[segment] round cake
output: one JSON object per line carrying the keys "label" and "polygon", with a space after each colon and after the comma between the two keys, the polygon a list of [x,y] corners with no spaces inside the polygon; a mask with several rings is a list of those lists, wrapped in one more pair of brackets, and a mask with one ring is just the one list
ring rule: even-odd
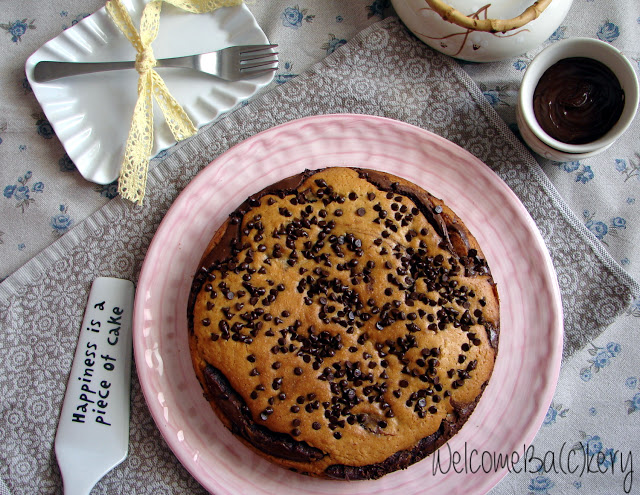
{"label": "round cake", "polygon": [[499,329],[499,302],[496,287],[479,244],[458,216],[443,202],[409,181],[380,171],[335,167],[305,172],[278,182],[245,200],[215,233],[201,260],[192,287],[188,307],[190,350],[195,371],[206,399],[225,426],[254,451],[281,466],[310,475],[344,480],[373,479],[409,466],[432,453],[460,430],[471,414],[491,376],[497,352]]}

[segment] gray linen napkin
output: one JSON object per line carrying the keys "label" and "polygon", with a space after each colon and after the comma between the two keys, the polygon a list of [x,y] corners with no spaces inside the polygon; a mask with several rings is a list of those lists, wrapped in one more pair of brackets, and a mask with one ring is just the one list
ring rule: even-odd
{"label": "gray linen napkin", "polygon": [[[53,451],[55,430],[90,284],[97,276],[114,276],[136,281],[145,253],[158,225],[171,203],[198,171],[231,146],[276,124],[311,115],[334,113],[364,113],[398,119],[432,131],[468,149],[498,173],[521,199],[540,229],[554,261],[562,293],[565,316],[565,359],[601,332],[628,307],[631,297],[640,295],[640,287],[612,259],[597,240],[568,209],[540,167],[492,109],[475,84],[454,61],[420,44],[395,18],[388,18],[366,29],[340,49],[302,75],[253,101],[179,146],[150,173],[144,207],[134,207],[116,198],[4,281],[0,287],[0,477],[14,494],[60,492],[61,482]],[[199,493],[203,489],[179,464],[162,439],[149,414],[134,371],[132,383],[131,441],[129,458],[99,483],[93,493],[154,493],[170,491],[176,493]]]}

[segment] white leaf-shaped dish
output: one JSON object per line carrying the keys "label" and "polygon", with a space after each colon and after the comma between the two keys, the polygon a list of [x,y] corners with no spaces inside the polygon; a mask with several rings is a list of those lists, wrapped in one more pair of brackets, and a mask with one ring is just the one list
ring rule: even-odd
{"label": "white leaf-shaped dish", "polygon": [[[101,184],[111,183],[118,178],[137,94],[137,72],[133,70],[106,72],[69,77],[45,83],[38,83],[33,80],[33,69],[40,60],[85,62],[92,61],[135,60],[136,50],[114,24],[103,7],[45,44],[28,59],[25,66],[27,78],[48,120],[72,161],[87,180]],[[162,11],[158,36],[152,45],[156,58],[173,57],[208,52],[235,45],[268,43],[267,38],[246,6],[226,7],[206,14],[191,14],[165,3]],[[212,122],[269,83],[274,75],[266,75],[245,81],[226,82],[209,75],[186,69],[158,69],[170,91],[182,106],[197,127]],[[175,141],[157,105],[154,112],[154,141],[151,157],[173,145]],[[146,0],[129,0],[124,2],[137,27]]]}

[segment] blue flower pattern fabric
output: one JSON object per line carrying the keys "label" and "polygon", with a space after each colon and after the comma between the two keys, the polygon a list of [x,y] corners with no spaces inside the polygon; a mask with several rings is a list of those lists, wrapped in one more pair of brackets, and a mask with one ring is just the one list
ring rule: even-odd
{"label": "blue flower pattern fabric", "polygon": [[625,182],[631,179],[640,180],[640,153],[636,153],[634,158],[625,159],[619,158],[615,159],[615,168],[623,177]]}
{"label": "blue flower pattern fabric", "polygon": [[[633,395],[630,399],[625,401],[625,405],[627,406],[627,414],[638,413],[640,410],[640,381],[639,377],[632,376],[625,379],[625,387],[632,391]],[[634,304],[637,310],[640,312],[640,300],[637,300]]]}
{"label": "blue flower pattern fabric", "polygon": [[629,400],[625,402],[628,406],[628,414],[634,413],[635,412],[640,411],[640,392],[638,392]]}
{"label": "blue flower pattern fabric", "polygon": [[610,342],[604,347],[599,347],[592,343],[591,344],[591,348],[588,349],[588,352],[591,357],[588,361],[589,365],[583,368],[580,372],[580,378],[584,381],[588,381],[592,379],[595,373],[599,373],[604,368],[610,364],[611,360],[617,356],[621,352],[621,348],[620,344],[614,342]]}
{"label": "blue flower pattern fabric", "polygon": [[283,26],[296,30],[302,26],[303,22],[310,23],[314,20],[315,15],[308,14],[308,9],[302,9],[297,5],[294,7],[287,7],[284,11],[281,16]]}
{"label": "blue flower pattern fabric", "polygon": [[59,168],[61,172],[71,172],[75,170],[75,166],[70,158],[66,152],[58,161]]}
{"label": "blue flower pattern fabric", "polygon": [[29,171],[17,179],[17,183],[15,184],[8,185],[4,188],[3,195],[7,199],[15,201],[15,206],[24,214],[29,205],[36,201],[35,197],[38,193],[42,193],[44,189],[44,184],[39,181],[31,185],[32,172]]}
{"label": "blue flower pattern fabric", "polygon": [[347,40],[338,38],[333,34],[329,34],[329,41],[322,45],[322,48],[326,50],[327,55],[332,53],[338,48],[343,45],[347,43]]}
{"label": "blue flower pattern fabric", "polygon": [[374,0],[371,4],[367,6],[368,18],[376,16],[382,17],[385,13],[385,9],[389,8],[390,4],[390,0]]}
{"label": "blue flower pattern fabric", "polygon": [[68,207],[62,203],[59,207],[59,212],[51,217],[50,224],[53,229],[53,233],[56,235],[61,235],[67,232],[72,226],[74,222],[70,215],[67,213]]}
{"label": "blue flower pattern fabric", "polygon": [[29,29],[36,29],[35,20],[27,21],[29,19],[25,18],[21,20],[17,20],[13,22],[5,23],[0,24],[0,28],[8,32],[12,42],[17,43],[22,41],[22,36],[24,36]]}
{"label": "blue flower pattern fabric", "polygon": [[47,139],[52,139],[55,135],[53,128],[49,122],[43,114],[34,114],[32,117],[36,120],[35,124],[37,128],[37,132],[42,138]]}
{"label": "blue flower pattern fabric", "polygon": [[99,192],[101,196],[106,198],[111,199],[115,198],[118,194],[118,187],[117,180],[111,183],[106,185],[96,185],[94,189]]}
{"label": "blue flower pattern fabric", "polygon": [[572,451],[578,451],[588,458],[592,459],[592,463],[602,472],[606,472],[619,461],[623,454],[618,450],[611,447],[606,447],[599,435],[588,435],[585,431],[578,432],[582,439],[573,446]]}
{"label": "blue flower pattern fabric", "polygon": [[610,43],[614,42],[620,35],[620,27],[610,22],[606,22],[600,26],[597,32],[597,38],[603,41]]}
{"label": "blue flower pattern fabric", "polygon": [[582,213],[585,218],[585,225],[604,245],[608,245],[608,239],[604,239],[608,235],[618,237],[620,234],[619,230],[626,230],[627,226],[627,221],[621,217],[613,217],[608,223],[600,220],[594,220],[595,213],[586,210]]}
{"label": "blue flower pattern fabric", "polygon": [[293,78],[299,75],[293,72],[293,63],[289,61],[284,61],[279,63],[282,64],[283,70],[280,71],[275,75],[274,80],[277,84],[282,84]]}
{"label": "blue flower pattern fabric", "polygon": [[529,483],[528,489],[530,494],[539,494],[537,495],[549,494],[551,490],[555,485],[549,477],[540,475],[532,479]]}
{"label": "blue flower pattern fabric", "polygon": [[558,419],[565,418],[569,412],[569,408],[565,408],[560,404],[556,404],[552,402],[548,409],[547,413],[543,422],[543,426],[549,426],[555,424]]}

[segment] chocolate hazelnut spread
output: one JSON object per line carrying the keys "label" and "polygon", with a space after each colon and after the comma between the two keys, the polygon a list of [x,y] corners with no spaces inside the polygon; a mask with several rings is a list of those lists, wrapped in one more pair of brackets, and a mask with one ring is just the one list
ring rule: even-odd
{"label": "chocolate hazelnut spread", "polygon": [[542,75],[534,93],[533,107],[536,119],[544,131],[556,140],[569,144],[583,144],[591,142],[603,136],[613,127],[620,117],[624,106],[625,96],[618,80],[611,70],[601,62],[583,57],[575,57],[561,60],[552,66]]}

